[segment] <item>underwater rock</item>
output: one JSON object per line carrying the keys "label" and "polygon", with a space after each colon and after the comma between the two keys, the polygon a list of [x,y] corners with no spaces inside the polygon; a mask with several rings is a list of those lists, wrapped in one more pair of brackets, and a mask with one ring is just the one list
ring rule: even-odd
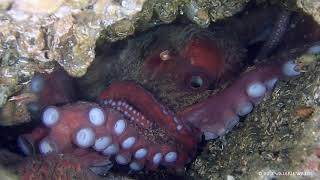
{"label": "underwater rock", "polygon": [[320,2],[317,0],[257,0],[258,3],[265,3],[276,4],[284,8],[294,11],[304,12],[308,14],[314,18],[314,20],[320,24]]}
{"label": "underwater rock", "polygon": [[55,1],[50,0],[46,1],[33,1],[17,0],[15,1],[1,1],[0,24],[0,50],[1,66],[0,70],[1,78],[0,82],[1,96],[0,107],[2,107],[10,96],[21,89],[21,85],[26,84],[35,72],[51,72],[54,67],[54,61],[58,62],[71,76],[81,76],[85,74],[87,68],[93,60],[95,56],[94,48],[101,31],[105,28],[123,19],[131,19],[135,14],[141,10],[144,1],[122,1],[122,4],[111,1],[98,1],[94,3],[86,0],[80,1],[65,1],[61,0]]}
{"label": "underwater rock", "polygon": [[313,16],[314,20],[318,22],[319,25],[320,23],[320,2],[317,0],[298,0],[297,2],[297,6],[303,9],[303,11],[307,13],[312,16]]}
{"label": "underwater rock", "polygon": [[0,177],[4,180],[18,180],[19,178],[19,176],[2,167],[1,165],[0,167]]}
{"label": "underwater rock", "polygon": [[27,107],[23,101],[17,102],[8,101],[3,107],[0,113],[1,122],[0,123],[3,126],[8,126],[18,124],[25,122],[29,122],[30,120],[30,115],[28,110]]}
{"label": "underwater rock", "polygon": [[172,22],[180,14],[186,14],[187,18],[203,27],[207,26],[211,22],[231,16],[241,10],[249,0],[235,1],[237,0],[227,1],[216,0],[212,1],[204,0],[187,2],[182,0],[168,1],[124,0],[120,1],[102,0],[94,1],[84,0],[78,1],[50,0],[43,1],[37,0],[32,1],[22,0],[6,0],[0,2],[0,57],[2,60],[0,70],[1,77],[0,82],[0,108],[4,105],[9,97],[21,89],[21,86],[29,81],[34,72],[52,72],[54,61],[59,63],[72,77],[79,77],[84,75],[95,56],[94,50],[96,43],[108,41],[116,41],[133,34],[136,30],[143,29],[159,24]]}
{"label": "underwater rock", "polygon": [[245,5],[250,1],[248,0],[240,0],[242,1],[237,0],[223,1],[224,0],[203,1],[193,1],[193,0],[188,3],[187,2],[184,8],[184,11],[187,17],[193,22],[203,27],[205,27],[209,25],[210,21],[214,22],[218,20],[226,18],[231,16],[243,9]]}

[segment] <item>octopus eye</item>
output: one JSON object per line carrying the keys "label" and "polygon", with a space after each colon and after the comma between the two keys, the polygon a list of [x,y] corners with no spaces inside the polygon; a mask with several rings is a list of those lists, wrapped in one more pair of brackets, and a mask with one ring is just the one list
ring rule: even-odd
{"label": "octopus eye", "polygon": [[191,76],[189,84],[191,88],[195,89],[199,89],[200,88],[204,85],[204,81],[202,77],[198,75],[194,76]]}
{"label": "octopus eye", "polygon": [[200,91],[205,90],[209,88],[209,80],[206,75],[200,72],[196,73],[194,72],[191,74],[187,75],[184,81],[184,86],[188,89],[194,91]]}
{"label": "octopus eye", "polygon": [[189,89],[194,90],[200,90],[206,88],[206,87],[208,84],[207,79],[203,76],[198,74],[196,75],[192,75],[187,77],[186,85]]}

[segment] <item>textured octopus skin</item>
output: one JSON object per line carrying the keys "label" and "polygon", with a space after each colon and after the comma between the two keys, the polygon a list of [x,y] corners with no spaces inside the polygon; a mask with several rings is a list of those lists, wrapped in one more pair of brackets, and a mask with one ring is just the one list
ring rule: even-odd
{"label": "textured octopus skin", "polygon": [[223,135],[234,127],[239,121],[239,117],[244,116],[251,112],[254,106],[260,102],[268,92],[270,93],[278,80],[286,76],[291,77],[301,75],[293,60],[288,60],[291,55],[284,55],[281,57],[277,57],[278,59],[271,60],[271,63],[266,62],[255,66],[257,67],[242,74],[239,79],[232,83],[233,84],[222,91],[215,94],[200,103],[190,106],[179,113],[179,118],[189,122],[199,128],[205,135],[206,139],[211,139]]}
{"label": "textured octopus skin", "polygon": [[[171,168],[181,168],[196,156],[198,144],[203,134],[207,140],[216,138],[223,135],[232,129],[239,121],[239,117],[244,116],[249,113],[261,100],[267,93],[271,92],[277,80],[285,76],[291,77],[300,75],[294,60],[298,56],[306,51],[310,53],[319,53],[320,46],[317,44],[309,49],[305,47],[293,52],[289,50],[281,56],[271,58],[241,74],[239,78],[229,84],[226,88],[204,100],[178,112],[174,112],[158,101],[147,91],[142,87],[131,82],[113,82],[102,94],[97,102],[76,102],[74,85],[65,73],[60,71],[43,76],[35,76],[32,82],[31,90],[39,94],[41,107],[46,107],[42,113],[42,120],[44,125],[35,128],[31,134],[22,135],[18,140],[19,145],[25,154],[30,155],[39,152],[46,155],[59,153],[66,155],[71,155],[79,158],[85,167],[104,165],[110,158],[121,164],[128,164],[131,170],[140,170],[144,168],[148,170],[157,170],[159,165]],[[160,45],[155,50],[151,48],[151,56],[147,56],[144,65],[144,69],[157,76],[168,74],[175,80],[181,81],[180,77],[185,77],[189,74],[199,74],[204,76],[211,81],[227,81],[234,76],[233,70],[241,71],[242,49],[238,48],[233,41],[225,45],[226,37],[222,37],[222,42],[214,36],[208,35],[202,36],[202,31],[200,36],[187,36],[190,38],[184,46],[179,46],[181,43],[172,41],[172,46],[179,43],[178,48],[172,50],[167,41],[161,39]],[[279,20],[274,29],[275,36],[261,48],[264,56],[277,45],[284,34],[290,15],[285,13],[280,16]],[[119,134],[114,131],[120,127],[125,127],[125,131]],[[106,154],[108,148],[117,152],[116,154]],[[231,55],[236,56],[227,63],[225,59]],[[165,156],[169,154],[169,158],[174,162],[167,162]],[[81,143],[77,142],[77,137],[85,141]],[[140,158],[134,157],[138,151],[140,152]],[[237,49],[234,51],[225,52],[227,49]],[[144,148],[148,151],[145,155],[144,150],[139,151]],[[132,142],[132,136],[136,140],[129,146]],[[118,123],[117,128],[115,126],[119,120],[124,120]],[[131,142],[123,146],[123,142]],[[94,115],[90,116],[92,110]],[[152,160],[156,159],[156,163]],[[60,104],[71,103],[64,105]]]}
{"label": "textured octopus skin", "polygon": [[[245,50],[234,37],[225,37],[222,32],[218,31],[215,33],[192,26],[169,26],[154,32],[155,36],[157,37],[146,51],[147,52],[152,52],[151,54],[146,53],[143,62],[143,67],[142,74],[146,77],[146,81],[169,79],[174,82],[176,90],[187,91],[200,92],[205,90],[212,84],[218,85],[221,82],[225,82],[229,80],[241,71],[243,66],[241,61],[245,55]],[[198,77],[202,79],[203,83],[200,87],[193,87],[189,85],[193,77]],[[165,33],[170,38],[161,39],[161,38]],[[180,31],[182,35],[176,34]],[[173,30],[176,27],[177,31]],[[171,36],[176,37],[171,39]]]}
{"label": "textured octopus skin", "polygon": [[102,179],[98,177],[98,176],[88,169],[86,167],[83,162],[83,159],[80,160],[77,156],[71,155],[73,156],[51,155],[50,156],[34,157],[29,157],[20,164],[17,169],[19,174],[21,175],[19,179],[24,180],[33,180],[48,179],[49,176],[51,180],[52,179],[71,179],[70,176],[72,179],[83,180],[95,180]]}
{"label": "textured octopus skin", "polygon": [[240,78],[218,94],[213,95],[206,100],[175,114],[157,101],[152,95],[141,87],[131,82],[115,82],[102,93],[99,99],[99,103],[83,102],[77,102],[59,106],[49,106],[43,111],[42,120],[45,126],[36,128],[32,133],[20,136],[19,145],[26,154],[30,154],[33,150],[29,148],[34,146],[34,150],[46,155],[51,154],[71,154],[80,158],[85,166],[89,167],[93,165],[102,164],[111,158],[120,165],[129,165],[130,169],[136,171],[143,169],[152,170],[157,170],[159,165],[175,169],[185,166],[196,154],[196,149],[202,133],[206,139],[213,139],[223,135],[239,122],[239,116],[244,116],[249,113],[255,105],[259,103],[266,93],[271,91],[279,78],[297,76],[301,74],[294,59],[304,53],[316,54],[320,53],[320,45],[317,44],[309,48],[302,48],[274,58],[258,65],[254,68],[243,73]]}
{"label": "textured octopus skin", "polygon": [[75,101],[78,97],[77,98],[76,88],[75,84],[71,77],[59,66],[56,70],[51,73],[39,73],[35,74],[31,80],[30,86],[29,88],[31,93],[37,94],[38,100],[28,104],[29,111],[33,113],[37,113],[47,106],[51,105],[62,104]]}
{"label": "textured octopus skin", "polygon": [[265,58],[280,44],[281,40],[284,36],[287,31],[289,24],[290,26],[290,21],[292,14],[292,12],[284,9],[284,10],[281,11],[277,20],[273,27],[271,32],[270,37],[263,45],[261,48],[261,49],[256,58],[257,60]]}
{"label": "textured octopus skin", "polygon": [[[59,107],[50,106],[44,110],[43,121],[50,130],[43,128],[37,128],[30,134],[20,136],[20,145],[27,154],[31,154],[27,147],[29,143],[39,147],[39,153],[44,154],[57,153],[79,155],[83,160],[88,158],[83,154],[91,154],[90,158],[90,165],[98,164],[100,161],[104,162],[106,158],[115,155],[115,161],[122,165],[128,164],[134,170],[138,170],[144,166],[152,170],[156,169],[160,162],[163,165],[169,167],[182,167],[187,163],[190,156],[195,154],[195,148],[197,144],[192,144],[193,147],[180,141],[169,144],[148,141],[143,135],[138,133],[138,128],[133,125],[124,114],[107,106],[99,106],[98,104],[85,102],[78,102]],[[108,142],[102,146],[99,142],[104,138],[108,138]],[[111,106],[120,102],[109,101]],[[148,122],[142,118],[142,115],[138,115],[143,122]],[[83,162],[89,166],[88,161]],[[90,111],[96,113],[94,116]],[[106,157],[101,157],[101,154],[105,155]],[[148,126],[155,126],[150,124]],[[188,134],[192,139],[193,137]]]}

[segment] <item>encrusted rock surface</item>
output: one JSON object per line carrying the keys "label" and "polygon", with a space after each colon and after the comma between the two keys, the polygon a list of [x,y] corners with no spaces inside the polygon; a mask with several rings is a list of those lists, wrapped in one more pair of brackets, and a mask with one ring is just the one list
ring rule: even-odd
{"label": "encrusted rock surface", "polygon": [[35,72],[50,71],[54,68],[56,62],[62,66],[71,76],[78,77],[83,76],[86,72],[87,68],[93,60],[95,56],[95,45],[100,42],[105,43],[119,40],[133,34],[138,30],[143,30],[158,24],[169,23],[176,19],[177,16],[185,15],[192,21],[204,27],[208,26],[210,22],[230,16],[242,10],[242,9],[249,0],[234,0],[230,1],[218,0],[211,1],[207,0],[175,0],[171,1],[141,0],[31,0],[2,0],[0,3],[0,57],[1,61],[0,72],[0,109],[4,105],[11,96],[21,90]]}
{"label": "encrusted rock surface", "polygon": [[319,25],[320,23],[320,1],[318,0],[298,0],[297,2],[297,6],[303,9],[303,11],[309,14],[314,17],[315,21],[317,21]]}
{"label": "encrusted rock surface", "polygon": [[[166,1],[146,0],[89,0],[2,0],[0,3],[0,58],[1,62],[0,69],[0,107],[9,106],[6,101],[14,96],[25,96],[20,92],[25,90],[26,86],[35,72],[51,72],[58,63],[73,77],[82,77],[86,72],[88,67],[95,58],[95,47],[97,43],[105,43],[117,41],[137,32],[159,24],[170,23],[179,16],[184,16],[201,26],[206,27],[211,22],[231,16],[241,10],[249,0],[234,0],[230,1],[218,0],[211,1],[207,0],[201,0],[197,1],[191,0],[187,1],[183,0]],[[13,111],[9,116],[15,117],[19,115],[13,122],[0,122],[3,125],[10,125],[20,123],[15,120],[21,118],[21,122],[26,122],[29,118],[27,113],[20,114]],[[22,104],[19,99],[10,102],[12,107],[19,107],[26,108],[20,105]]]}
{"label": "encrusted rock surface", "polygon": [[0,92],[1,96],[0,103],[0,108],[4,105],[9,96],[20,90],[22,85],[29,81],[34,72],[45,71],[51,71],[54,66],[54,62],[58,62],[70,75],[78,77],[84,75],[87,68],[93,60],[95,56],[94,48],[101,31],[105,28],[123,19],[130,19],[141,10],[144,0],[132,1],[123,0],[121,3],[112,1],[104,0],[93,1],[85,0],[76,1],[52,0],[43,1],[37,0],[28,1],[26,0],[16,0],[14,1],[1,1],[0,4],[1,9],[0,14],[0,55],[1,63],[0,72],[1,76],[0,83]]}
{"label": "encrusted rock surface", "polygon": [[257,0],[257,2],[261,3],[265,3],[267,2],[271,4],[276,4],[288,9],[296,11],[302,11],[310,15],[320,24],[320,1],[318,0]]}

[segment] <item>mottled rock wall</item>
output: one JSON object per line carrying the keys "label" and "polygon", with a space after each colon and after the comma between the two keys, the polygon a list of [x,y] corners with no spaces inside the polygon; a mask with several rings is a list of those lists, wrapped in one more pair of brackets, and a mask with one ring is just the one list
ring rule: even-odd
{"label": "mottled rock wall", "polygon": [[155,25],[172,22],[179,16],[185,16],[201,26],[206,27],[211,22],[231,16],[241,10],[249,0],[233,0],[229,1],[221,0],[216,0],[212,1],[206,0],[175,0],[171,1],[159,0],[99,0],[95,1],[91,0],[2,0],[0,3],[0,57],[1,61],[0,72],[0,107],[3,107],[9,98],[14,94],[22,90],[35,72],[52,71],[57,62],[72,76],[77,77],[83,76],[93,60],[95,56],[95,46],[98,39],[100,43],[113,42],[133,34],[138,30],[144,30]]}
{"label": "mottled rock wall", "polygon": [[302,9],[304,9],[302,10],[312,16],[315,20],[316,21],[317,21],[319,25],[320,23],[320,1],[318,0],[298,0],[297,2],[297,6]]}
{"label": "mottled rock wall", "polygon": [[175,0],[171,1],[159,0],[99,0],[95,1],[91,0],[4,0],[0,2],[0,58],[1,62],[0,69],[0,108],[2,108],[0,112],[0,125],[10,125],[17,124],[28,121],[30,118],[25,105],[32,100],[32,95],[28,94],[28,83],[35,72],[51,72],[59,63],[72,77],[80,77],[84,75],[95,57],[95,48],[96,44],[113,42],[134,34],[137,31],[141,31],[160,24],[169,23],[173,21],[179,16],[184,16],[201,26],[206,27],[211,22],[231,16],[241,10],[249,0],[236,0],[228,1],[216,0],[212,1],[204,0]]}

